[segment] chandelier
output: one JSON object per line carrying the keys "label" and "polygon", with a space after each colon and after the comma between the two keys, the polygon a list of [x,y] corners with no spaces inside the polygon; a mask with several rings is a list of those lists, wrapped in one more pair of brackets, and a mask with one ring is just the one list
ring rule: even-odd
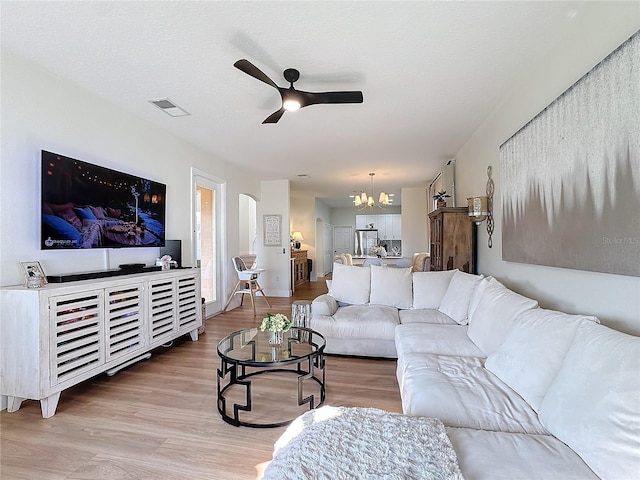
{"label": "chandelier", "polygon": [[354,205],[360,210],[376,207],[384,209],[393,201],[389,198],[394,194],[389,195],[384,192],[380,192],[377,203],[374,199],[374,179],[375,173],[369,173],[370,179],[370,193],[362,192],[359,194],[353,196]]}

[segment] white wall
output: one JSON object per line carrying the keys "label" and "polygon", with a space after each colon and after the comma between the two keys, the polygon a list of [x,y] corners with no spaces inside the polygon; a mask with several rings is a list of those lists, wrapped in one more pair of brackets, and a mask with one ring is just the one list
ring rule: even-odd
{"label": "white wall", "polygon": [[315,268],[317,264],[316,241],[316,223],[315,208],[316,204],[315,197],[305,192],[291,192],[290,205],[290,232],[299,231],[302,235],[304,239],[301,243],[301,249],[307,250],[307,258],[312,260],[313,269],[312,274],[312,280],[315,281]]}
{"label": "white wall", "polygon": [[593,2],[585,12],[573,20],[564,40],[538,65],[532,67],[532,71],[523,73],[523,79],[478,130],[457,155],[456,184],[456,200],[462,206],[466,197],[485,192],[487,166],[492,165],[495,188],[494,213],[495,225],[492,250],[488,248],[485,224],[478,228],[478,266],[480,273],[493,275],[515,290],[539,300],[541,306],[573,313],[596,314],[603,323],[629,333],[640,334],[640,278],[506,262],[502,261],[499,146],[625,40],[640,27],[640,2]]}
{"label": "white wall", "polygon": [[[115,169],[142,176],[167,184],[167,238],[183,239],[183,260],[188,263],[191,258],[191,166],[227,181],[227,251],[229,256],[238,255],[238,196],[241,191],[259,196],[259,183],[239,169],[194,147],[147,122],[63,80],[11,53],[3,50],[1,54],[1,93],[2,111],[0,161],[0,285],[12,285],[24,282],[19,261],[39,260],[47,274],[59,274],[115,268],[121,263],[138,262],[152,263],[158,255],[158,248],[106,249],[75,251],[41,251],[39,240],[40,218],[40,150],[44,149]],[[235,271],[231,269],[225,279],[225,296],[235,284]]]}
{"label": "white wall", "polygon": [[330,271],[331,266],[325,264],[324,253],[325,248],[324,231],[324,225],[330,225],[331,219],[331,209],[322,200],[315,198],[315,214],[316,218],[315,237],[316,241],[315,250],[316,254],[311,277],[311,281],[317,281],[318,276],[324,276],[325,272]]}
{"label": "white wall", "polygon": [[[290,297],[290,238],[289,234],[290,218],[290,187],[289,180],[261,181],[261,196],[257,206],[258,220],[258,240],[256,244],[258,267],[266,270],[260,277],[260,283],[267,296]],[[268,215],[277,214],[281,215],[281,246],[263,246],[263,217],[266,213]]]}
{"label": "white wall", "polygon": [[429,246],[428,221],[427,214],[427,186],[422,187],[401,188],[402,215],[402,253],[403,257],[412,258],[413,253],[424,252],[429,252]]}
{"label": "white wall", "polygon": [[256,213],[257,209],[256,202],[253,198],[245,194],[239,194],[239,254],[254,254],[253,250],[257,241],[257,224]]}
{"label": "white wall", "polygon": [[46,273],[57,274],[115,268],[122,262],[141,261],[151,264],[157,256],[158,248],[108,249],[73,251],[41,251],[39,246],[40,182],[40,150],[44,149],[155,180],[167,184],[167,238],[183,239],[183,259],[188,262],[191,257],[191,215],[190,166],[195,167],[228,181],[227,201],[236,214],[228,216],[228,230],[238,232],[238,186],[257,194],[258,183],[247,180],[242,171],[232,165],[194,148],[185,142],[109,103],[56,77],[9,52],[2,51],[2,138],[0,171],[1,175],[0,284],[5,285],[22,283],[23,279],[18,262],[25,260],[40,260]]}

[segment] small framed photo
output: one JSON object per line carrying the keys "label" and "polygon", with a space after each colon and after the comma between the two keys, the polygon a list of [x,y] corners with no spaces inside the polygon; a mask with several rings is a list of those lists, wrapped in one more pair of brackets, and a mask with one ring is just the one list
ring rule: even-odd
{"label": "small framed photo", "polygon": [[47,284],[46,276],[39,262],[37,261],[31,261],[29,262],[21,262],[22,267],[24,271],[25,279],[25,286],[33,288],[37,285],[42,286]]}

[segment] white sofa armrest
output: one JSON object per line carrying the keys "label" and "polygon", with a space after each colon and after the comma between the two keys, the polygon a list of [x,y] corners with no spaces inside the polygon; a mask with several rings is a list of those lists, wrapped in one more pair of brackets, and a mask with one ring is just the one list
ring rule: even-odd
{"label": "white sofa armrest", "polygon": [[312,305],[312,315],[323,315],[330,316],[334,315],[338,308],[338,304],[336,300],[331,296],[327,294],[323,294],[313,300]]}

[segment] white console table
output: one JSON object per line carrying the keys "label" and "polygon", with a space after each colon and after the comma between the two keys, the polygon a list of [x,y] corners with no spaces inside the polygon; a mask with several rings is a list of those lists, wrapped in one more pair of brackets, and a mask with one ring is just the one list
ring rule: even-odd
{"label": "white console table", "polygon": [[21,286],[1,287],[0,292],[0,393],[8,397],[8,412],[17,411],[24,399],[40,400],[43,418],[54,416],[61,391],[91,377],[124,364],[167,342],[188,333],[193,341],[198,340],[198,329],[202,324],[202,317],[199,269],[180,269],[136,274],[74,282],[49,284],[39,289],[29,289]]}

